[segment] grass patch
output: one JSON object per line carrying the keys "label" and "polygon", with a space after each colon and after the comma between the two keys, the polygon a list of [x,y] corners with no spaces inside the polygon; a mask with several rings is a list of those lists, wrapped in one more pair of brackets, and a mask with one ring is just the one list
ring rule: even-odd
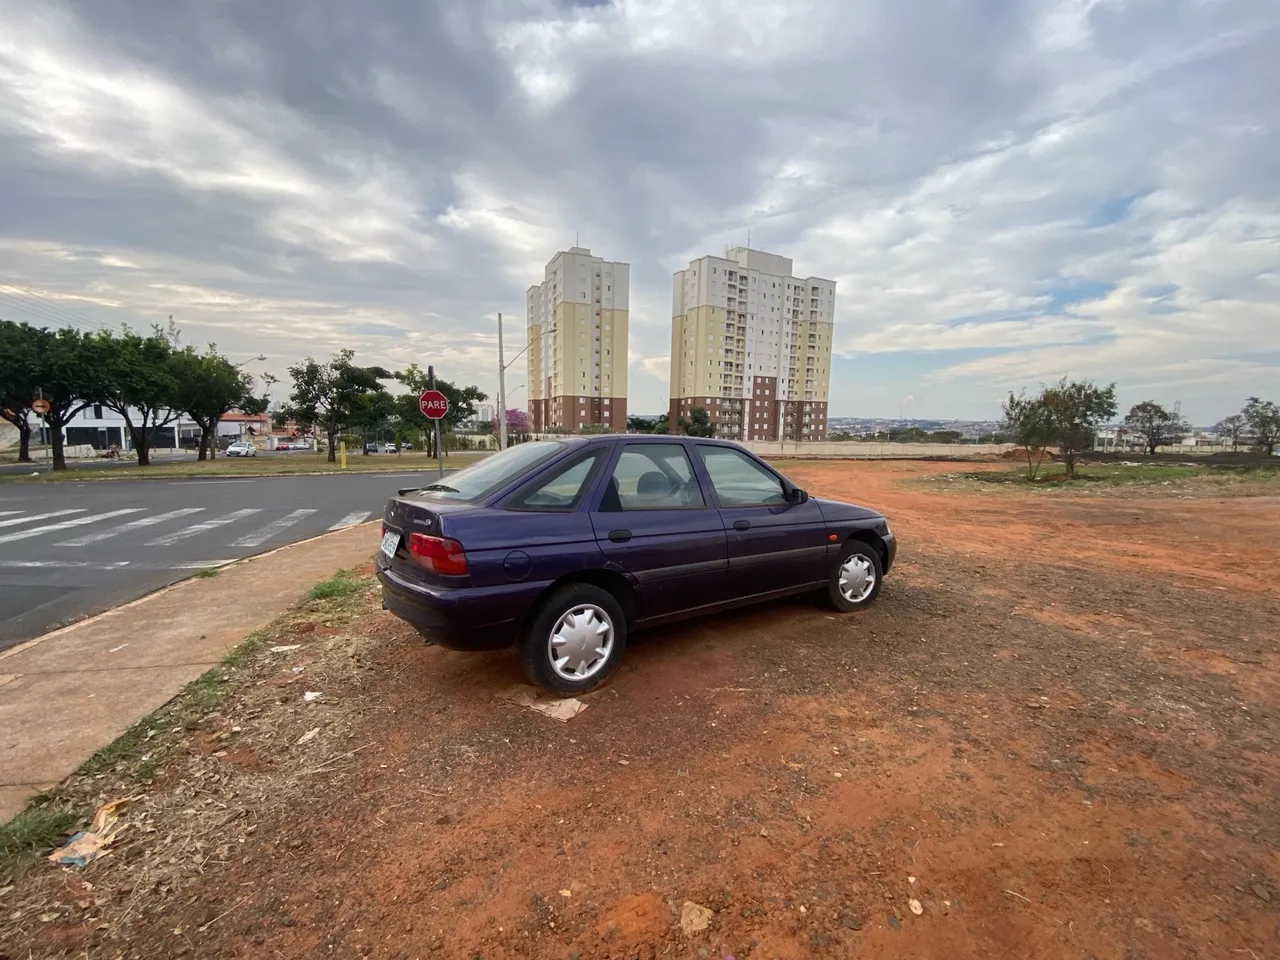
{"label": "grass patch", "polygon": [[221,572],[220,568],[214,567],[200,569],[197,573],[194,574],[194,578],[201,579],[212,579],[218,577]]}
{"label": "grass patch", "polygon": [[80,818],[80,814],[66,807],[43,808],[39,807],[28,807],[0,827],[0,857],[9,858],[29,852],[56,846]]}
{"label": "grass patch", "polygon": [[[25,483],[76,482],[95,480],[154,478],[200,478],[226,476],[276,476],[334,472],[359,473],[431,471],[436,469],[436,459],[420,453],[364,455],[348,453],[348,466],[344,472],[338,462],[330,463],[323,455],[301,452],[294,454],[255,458],[230,458],[207,461],[158,462],[148,467],[128,466],[103,467],[95,465],[72,466],[66,471],[41,470],[38,474],[0,474],[0,482]],[[482,451],[460,451],[445,457],[445,469],[461,469],[488,455]]]}
{"label": "grass patch", "polygon": [[1095,496],[1255,496],[1280,494],[1280,464],[1156,463],[1085,463],[1078,465],[1076,479],[1068,479],[1059,464],[1047,461],[1035,481],[1028,479],[1024,465],[1012,466],[1006,469],[937,474],[910,481],[916,488],[957,492],[992,492],[993,488],[1036,493]]}
{"label": "grass patch", "polygon": [[360,589],[359,583],[352,579],[349,571],[342,570],[329,579],[315,584],[307,594],[307,599],[311,601],[337,599],[350,596]]}

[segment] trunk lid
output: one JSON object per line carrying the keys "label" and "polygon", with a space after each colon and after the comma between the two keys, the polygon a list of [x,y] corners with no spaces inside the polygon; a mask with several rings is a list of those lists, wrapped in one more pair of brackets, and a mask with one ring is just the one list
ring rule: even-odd
{"label": "trunk lid", "polygon": [[450,537],[450,520],[477,510],[474,504],[432,499],[428,496],[407,494],[390,498],[385,507],[383,519],[383,531],[397,534],[399,538],[394,556],[390,558],[388,564],[393,571],[404,578],[432,585],[465,585],[466,577],[444,576],[425,570],[408,550],[408,539],[413,532],[435,537]]}

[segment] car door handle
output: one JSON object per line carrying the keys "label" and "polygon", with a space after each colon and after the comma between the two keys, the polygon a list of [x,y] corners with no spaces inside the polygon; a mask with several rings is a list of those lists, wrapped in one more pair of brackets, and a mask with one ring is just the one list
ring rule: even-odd
{"label": "car door handle", "polygon": [[751,525],[749,521],[744,519],[739,519],[734,522],[733,526],[735,530],[743,531],[749,529]]}
{"label": "car door handle", "polygon": [[624,529],[616,529],[609,532],[608,537],[611,542],[628,542],[632,537],[632,531]]}

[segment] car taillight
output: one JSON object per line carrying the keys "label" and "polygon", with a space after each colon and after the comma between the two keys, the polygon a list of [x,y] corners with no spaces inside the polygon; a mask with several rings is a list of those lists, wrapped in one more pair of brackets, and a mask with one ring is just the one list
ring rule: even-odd
{"label": "car taillight", "polygon": [[468,571],[465,553],[461,544],[453,539],[430,536],[420,533],[412,533],[408,544],[410,552],[422,567],[430,571],[444,575],[457,576],[467,575]]}

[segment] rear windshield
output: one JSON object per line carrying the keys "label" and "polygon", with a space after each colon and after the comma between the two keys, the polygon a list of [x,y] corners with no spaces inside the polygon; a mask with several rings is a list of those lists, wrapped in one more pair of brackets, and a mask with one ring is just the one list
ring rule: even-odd
{"label": "rear windshield", "polygon": [[456,501],[474,501],[503,486],[564,450],[567,445],[560,441],[530,441],[512,447],[492,455],[457,473],[447,474],[440,480],[427,485],[420,494],[426,498]]}

